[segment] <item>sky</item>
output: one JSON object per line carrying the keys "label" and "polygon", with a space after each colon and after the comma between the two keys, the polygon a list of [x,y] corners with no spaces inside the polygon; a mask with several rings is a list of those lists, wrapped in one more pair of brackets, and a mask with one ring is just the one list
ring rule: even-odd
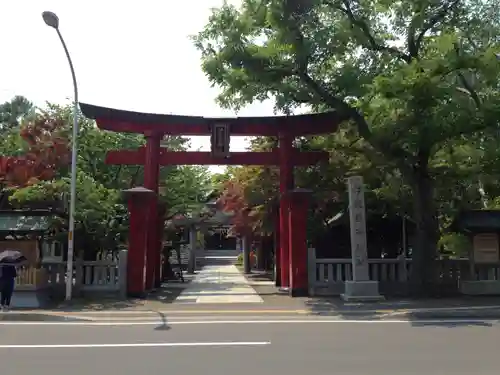
{"label": "sky", "polygon": [[[46,10],[55,12],[60,18],[60,30],[67,44],[75,68],[81,102],[121,109],[144,112],[223,117],[236,114],[219,108],[214,100],[218,93],[217,88],[212,88],[200,67],[200,55],[188,37],[200,31],[207,22],[211,8],[221,6],[224,0],[184,0],[180,1],[152,0],[133,1],[89,0],[82,2],[58,0],[0,0],[0,34],[2,38],[0,53],[0,104],[16,95],[22,95],[41,106],[47,101],[58,103],[69,103],[73,94],[72,82],[68,63],[55,30],[45,25],[40,14]],[[273,102],[252,104],[239,112],[238,116],[260,116],[273,115]],[[209,150],[209,137],[196,137],[191,140],[191,149]],[[231,151],[243,151],[248,143],[243,137],[231,137]],[[215,172],[221,168],[210,168]]]}

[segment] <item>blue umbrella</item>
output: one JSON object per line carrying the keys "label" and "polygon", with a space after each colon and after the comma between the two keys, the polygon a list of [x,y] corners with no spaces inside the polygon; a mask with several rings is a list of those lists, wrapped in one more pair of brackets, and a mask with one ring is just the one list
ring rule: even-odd
{"label": "blue umbrella", "polygon": [[14,250],[6,250],[0,253],[0,264],[4,264],[17,265],[27,261],[27,259],[20,251]]}

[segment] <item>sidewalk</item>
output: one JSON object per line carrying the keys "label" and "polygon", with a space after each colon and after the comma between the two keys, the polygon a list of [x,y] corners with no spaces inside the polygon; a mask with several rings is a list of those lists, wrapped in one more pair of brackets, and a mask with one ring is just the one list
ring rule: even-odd
{"label": "sidewalk", "polygon": [[67,304],[63,303],[50,309],[30,311],[15,311],[20,315],[44,315],[72,317],[82,316],[117,317],[134,317],[138,319],[154,314],[173,316],[274,316],[329,316],[341,319],[383,319],[392,318],[419,319],[477,318],[500,319],[500,297],[470,297],[414,300],[408,299],[388,299],[382,302],[354,303],[347,303],[336,297],[315,297],[293,298],[279,292],[267,274],[256,272],[245,276],[236,266],[230,265],[206,266],[195,275],[187,275],[187,283],[168,283],[156,292],[149,295],[147,299],[132,299],[122,300],[115,298],[76,299]]}
{"label": "sidewalk", "polygon": [[368,305],[369,304],[353,305],[338,303],[325,304],[321,301],[312,299],[301,309],[295,309],[288,306],[273,306],[263,303],[239,303],[235,304],[219,303],[200,304],[196,303],[187,304],[175,303],[164,305],[146,302],[141,305],[119,309],[84,310],[78,309],[62,309],[27,311],[13,311],[5,313],[0,313],[0,325],[7,324],[39,324],[43,323],[58,324],[85,322],[92,322],[98,324],[150,324],[160,321],[184,321],[188,322],[205,321],[253,321],[262,320],[270,322],[293,320],[328,319],[338,321],[354,321],[371,322],[392,320],[413,322],[424,321],[435,321],[442,322],[455,320],[463,322],[474,321],[500,321],[500,305],[489,301],[484,301],[480,304],[472,302],[466,307],[457,300],[441,301],[446,303],[442,304],[431,301],[414,301]]}
{"label": "sidewalk", "polygon": [[263,303],[263,300],[247,280],[234,265],[222,265],[220,266],[207,266],[203,268],[174,301],[173,304],[184,304],[188,303],[207,304],[221,303],[226,304],[253,303]]}

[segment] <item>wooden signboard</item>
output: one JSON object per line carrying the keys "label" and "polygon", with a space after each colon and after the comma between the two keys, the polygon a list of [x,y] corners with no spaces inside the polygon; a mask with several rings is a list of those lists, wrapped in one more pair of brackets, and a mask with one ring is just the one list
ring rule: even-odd
{"label": "wooden signboard", "polygon": [[482,234],[478,234],[473,237],[473,251],[474,263],[480,264],[481,263],[498,263],[500,259],[498,234],[494,233],[484,233]]}
{"label": "wooden signboard", "polygon": [[39,259],[38,242],[35,240],[12,240],[8,241],[0,241],[0,252],[7,250],[14,250],[19,251],[28,259],[28,264],[32,265],[36,265],[38,263]]}

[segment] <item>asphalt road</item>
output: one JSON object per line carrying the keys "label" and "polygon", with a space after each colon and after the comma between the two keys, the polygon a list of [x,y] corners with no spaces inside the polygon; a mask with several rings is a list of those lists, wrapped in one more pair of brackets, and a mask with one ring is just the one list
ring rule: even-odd
{"label": "asphalt road", "polygon": [[440,323],[419,321],[415,322],[355,322],[198,324],[96,326],[72,325],[0,325],[0,363],[2,375],[109,374],[133,375],[144,373],[156,374],[209,375],[231,374],[246,375],[262,374],[311,375],[350,374],[362,375],[441,374],[493,375],[499,373],[498,356],[498,340],[500,336],[500,323],[476,322]]}

